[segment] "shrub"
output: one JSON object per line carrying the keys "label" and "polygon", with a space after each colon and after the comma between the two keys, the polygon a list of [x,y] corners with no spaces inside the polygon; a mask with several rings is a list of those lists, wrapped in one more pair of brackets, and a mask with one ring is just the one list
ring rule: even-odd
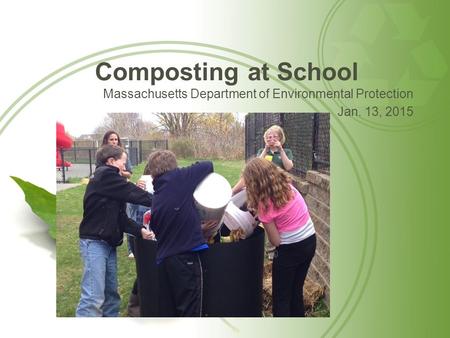
{"label": "shrub", "polygon": [[184,158],[193,158],[195,154],[195,150],[194,148],[195,146],[193,141],[187,138],[181,137],[176,139],[172,139],[169,143],[169,149],[174,152],[177,157]]}

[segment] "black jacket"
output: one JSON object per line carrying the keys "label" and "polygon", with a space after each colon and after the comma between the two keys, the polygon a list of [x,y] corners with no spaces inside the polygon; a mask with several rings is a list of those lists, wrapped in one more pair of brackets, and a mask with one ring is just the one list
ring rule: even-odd
{"label": "black jacket", "polygon": [[130,219],[126,214],[126,202],[148,206],[150,207],[152,202],[151,194],[129,182],[119,174],[119,169],[113,166],[104,165],[97,168],[94,173],[87,186],[83,202],[83,218],[79,230],[79,238],[86,239],[103,240],[112,246],[118,246],[122,244],[124,231],[141,238],[140,231],[142,227]]}

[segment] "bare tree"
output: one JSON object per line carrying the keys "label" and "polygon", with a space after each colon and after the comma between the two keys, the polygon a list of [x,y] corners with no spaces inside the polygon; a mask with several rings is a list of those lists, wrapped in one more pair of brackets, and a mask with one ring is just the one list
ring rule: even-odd
{"label": "bare tree", "polygon": [[171,136],[178,137],[189,136],[194,129],[197,122],[203,114],[199,113],[155,113],[159,123],[164,130],[169,132]]}
{"label": "bare tree", "polygon": [[156,129],[156,127],[153,123],[144,121],[139,113],[108,113],[101,124],[96,128],[94,132],[99,134],[103,134],[109,130],[113,130],[117,132],[122,138],[127,137],[133,139],[141,139]]}
{"label": "bare tree", "polygon": [[[166,122],[173,123],[173,127],[171,131],[171,147],[179,156],[193,156],[199,158],[240,159],[244,157],[244,126],[236,118],[235,114],[231,113],[199,113],[194,115],[193,113],[169,113],[161,116]],[[177,124],[176,118],[182,120],[192,116],[196,116],[190,122],[189,127],[185,133],[179,133],[180,128]]]}
{"label": "bare tree", "polygon": [[238,159],[243,158],[244,154],[244,126],[238,121],[233,113],[211,113],[209,114],[204,114],[201,120],[196,125],[196,138],[194,141],[197,154],[201,157],[217,158]]}

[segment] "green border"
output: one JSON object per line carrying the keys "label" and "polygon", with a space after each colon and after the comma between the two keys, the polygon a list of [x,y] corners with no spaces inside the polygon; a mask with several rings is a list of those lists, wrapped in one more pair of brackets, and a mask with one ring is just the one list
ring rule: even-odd
{"label": "green border", "polygon": [[[324,67],[325,63],[325,55],[324,51],[325,45],[325,41],[329,26],[335,17],[340,7],[344,4],[345,0],[337,0],[331,8],[326,17],[322,25],[319,35],[317,50],[317,54],[320,67]],[[419,121],[411,124],[399,125],[388,125],[381,123],[375,122],[362,117],[358,119],[353,119],[358,123],[376,130],[392,132],[397,131],[409,131],[417,129],[426,125],[430,123],[431,119]],[[322,82],[327,90],[334,90],[330,82],[322,78]],[[332,98],[332,101],[338,106],[342,106],[347,107],[347,105],[340,99]]]}

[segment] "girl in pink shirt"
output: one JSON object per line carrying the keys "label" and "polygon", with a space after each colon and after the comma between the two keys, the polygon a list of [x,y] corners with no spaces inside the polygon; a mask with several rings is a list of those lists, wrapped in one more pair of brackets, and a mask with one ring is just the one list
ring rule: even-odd
{"label": "girl in pink shirt", "polygon": [[272,292],[273,316],[282,317],[304,316],[303,287],[306,276],[316,248],[316,239],[314,227],[309,214],[307,206],[302,196],[290,183],[290,179],[287,173],[283,171],[271,162],[260,158],[255,158],[247,163],[243,175],[246,186],[248,207],[257,211],[259,219],[263,224],[270,242],[277,247],[275,252],[272,269]]}

